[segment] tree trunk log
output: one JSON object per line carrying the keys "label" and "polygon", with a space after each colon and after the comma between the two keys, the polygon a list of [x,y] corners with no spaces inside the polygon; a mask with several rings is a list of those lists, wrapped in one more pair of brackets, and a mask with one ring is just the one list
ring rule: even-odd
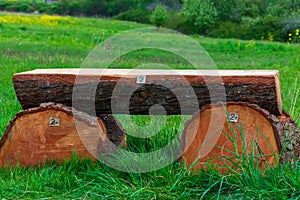
{"label": "tree trunk log", "polygon": [[[55,160],[60,162],[71,159],[73,153],[75,153],[80,157],[90,158],[96,160],[98,154],[107,152],[111,150],[111,143],[107,141],[111,138],[114,143],[124,145],[126,144],[125,136],[124,132],[117,136],[107,134],[107,130],[102,120],[71,108],[60,104],[55,105],[47,103],[43,104],[39,107],[22,111],[17,114],[16,118],[11,121],[0,141],[0,167],[17,165],[17,163],[21,166],[29,166],[46,163],[46,160]],[[112,118],[105,123],[112,123],[113,127],[116,122]]]}
{"label": "tree trunk log", "polygon": [[242,166],[238,157],[244,157],[244,159],[249,159],[254,158],[254,160],[262,169],[265,164],[276,164],[280,153],[283,149],[283,155],[280,162],[288,162],[294,159],[299,159],[300,153],[299,143],[300,145],[299,134],[294,121],[284,112],[279,118],[273,115],[256,105],[238,102],[231,102],[224,105],[219,104],[205,106],[201,111],[194,114],[192,118],[186,124],[182,136],[181,147],[182,161],[186,161],[187,165],[195,169],[206,167],[208,163],[213,164],[222,171],[227,171],[229,167],[237,169]]}
{"label": "tree trunk log", "polygon": [[[193,114],[206,105],[221,102],[247,102],[252,104],[256,104],[277,116],[281,115],[282,110],[278,71],[242,71],[222,70],[218,71],[192,70],[133,70],[93,69],[46,69],[44,70],[35,70],[14,75],[14,85],[17,96],[23,108],[26,109],[39,106],[42,102],[52,102],[61,103],[75,108],[93,115],[110,114],[149,114],[149,109],[156,104],[162,105],[165,109],[153,109],[151,114]],[[141,75],[145,75],[144,84],[138,84],[137,80]]]}

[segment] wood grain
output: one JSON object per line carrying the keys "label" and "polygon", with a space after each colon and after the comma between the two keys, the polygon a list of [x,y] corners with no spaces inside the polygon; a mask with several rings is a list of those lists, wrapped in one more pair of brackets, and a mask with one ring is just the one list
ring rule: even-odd
{"label": "wood grain", "polygon": [[[111,150],[111,144],[103,121],[99,118],[93,117],[85,113],[77,111],[69,107],[63,105],[43,104],[39,107],[25,110],[18,113],[16,118],[11,121],[0,141],[0,167],[9,166],[15,166],[17,163],[21,166],[29,166],[46,163],[46,160],[53,160],[61,162],[71,158],[73,153],[75,153],[80,157],[89,158],[93,160],[96,160],[98,154]],[[59,126],[50,126],[50,117],[55,117],[60,119],[60,122]],[[113,141],[119,144],[126,144],[125,137],[119,137],[117,141]]]}
{"label": "wood grain", "polygon": [[[243,155],[245,158],[253,156],[259,166],[263,168],[264,164],[273,165],[278,161],[278,157],[283,145],[286,146],[283,135],[289,132],[288,138],[294,142],[289,142],[290,149],[286,148],[282,158],[282,162],[287,162],[293,160],[292,153],[299,157],[299,136],[298,131],[293,120],[285,113],[281,117],[277,117],[262,109],[256,105],[245,103],[237,102],[235,103],[228,103],[224,105],[208,105],[194,115],[192,119],[187,122],[183,134],[181,144],[182,161],[186,161],[188,166],[192,166],[194,169],[205,168],[208,163],[215,165],[222,172],[227,171],[229,166],[238,169],[239,160],[236,158]],[[228,118],[231,113],[238,114],[238,122],[229,122]]]}

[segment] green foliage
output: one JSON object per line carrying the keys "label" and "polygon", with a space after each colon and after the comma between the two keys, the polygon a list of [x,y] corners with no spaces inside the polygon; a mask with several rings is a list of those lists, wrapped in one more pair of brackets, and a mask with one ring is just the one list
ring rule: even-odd
{"label": "green foliage", "polygon": [[285,35],[283,32],[282,26],[281,26],[279,18],[271,17],[267,17],[265,18],[256,18],[258,19],[248,21],[243,23],[245,28],[245,35],[244,39],[254,39],[258,40],[263,39],[267,39],[269,34],[273,35],[274,40],[279,41],[285,41]]}
{"label": "green foliage", "polygon": [[168,12],[162,5],[158,5],[151,14],[150,19],[150,21],[158,27],[160,27],[168,20],[169,14]]}
{"label": "green foliage", "polygon": [[121,13],[113,17],[114,19],[121,20],[132,21],[142,23],[150,23],[150,12],[145,10],[137,9],[133,9],[135,10],[129,10]]}
{"label": "green foliage", "polygon": [[[114,19],[138,22],[141,23],[151,23],[178,31],[187,34],[193,34],[198,33],[212,37],[227,38],[252,39],[284,42],[288,41],[295,40],[295,36],[289,38],[289,34],[294,33],[299,27],[300,5],[299,0],[202,0],[174,0],[170,1],[166,0],[100,0],[63,0],[49,5],[41,1],[21,0],[14,2],[6,0],[0,0],[0,10],[5,10],[28,12],[40,11],[40,13],[57,14],[79,16],[100,16],[111,17]],[[157,11],[153,10],[157,5],[161,5],[169,11],[165,11],[161,6],[157,7],[162,11]],[[178,11],[181,2],[183,6],[179,13]],[[150,11],[152,9],[152,21],[150,19],[151,16]]]}
{"label": "green foliage", "polygon": [[211,37],[220,38],[238,38],[242,39],[244,36],[243,25],[238,24],[231,22],[224,22],[219,25],[219,26],[215,28],[211,31],[210,31],[208,35]]}
{"label": "green foliage", "polygon": [[227,21],[239,23],[241,21],[242,17],[242,9],[240,5],[240,0],[212,0],[212,1],[214,4],[218,14],[217,18],[219,22],[227,22]]}
{"label": "green foliage", "polygon": [[[106,9],[106,13],[110,16],[116,15],[122,12],[124,12],[131,9],[134,9],[136,5],[132,4],[132,1],[130,0],[106,0],[105,9]],[[98,0],[93,0],[96,1]]]}
{"label": "green foliage", "polygon": [[[66,162],[59,166],[54,162],[41,166],[22,168],[10,168],[0,169],[0,199],[113,199],[240,199],[300,199],[300,164],[295,162],[270,168],[264,171],[254,167],[248,159],[240,158],[242,172],[222,175],[213,169],[190,172],[186,170],[185,166],[176,162],[160,170],[154,172],[141,174],[119,172],[99,163],[94,163],[88,160],[81,160],[74,157],[70,162]],[[131,29],[145,27],[141,24],[110,20],[87,18],[71,18],[77,23],[58,24],[55,28],[33,24],[26,25],[27,31],[20,30],[25,24],[3,24],[3,28],[0,28],[1,37],[0,44],[0,64],[2,72],[0,76],[0,136],[2,136],[7,124],[14,118],[16,113],[22,109],[15,94],[12,82],[13,74],[39,68],[78,68],[89,53],[98,43],[117,33]],[[233,39],[218,39],[204,38],[194,34],[193,38],[207,50],[219,69],[236,69],[240,70],[251,69],[274,69],[280,71],[281,89],[283,100],[283,108],[291,114],[300,128],[300,99],[296,95],[300,85],[299,72],[299,45],[258,41],[241,41]],[[178,69],[190,69],[190,66],[178,61],[178,57],[158,51],[143,50],[126,55],[118,60],[113,67],[126,68],[133,68],[143,63],[160,62]],[[154,150],[164,145],[174,134],[179,129],[177,116],[169,116],[159,135],[146,139],[128,137],[128,145],[131,151],[142,152],[146,150]],[[157,122],[161,123],[161,116],[156,116],[150,119],[146,116],[134,116],[133,122],[129,122],[128,116],[117,116],[129,134],[135,133],[141,130],[132,126],[134,122],[140,125],[152,124],[157,129]]]}
{"label": "green foliage", "polygon": [[[182,0],[152,0],[153,3],[151,4],[160,4],[164,6],[168,11],[176,12],[180,11],[180,10],[182,6]],[[150,0],[149,3],[151,2]]]}
{"label": "green foliage", "polygon": [[164,23],[164,27],[166,28],[175,30],[179,31],[181,26],[187,21],[185,17],[182,15],[178,13],[174,12],[173,12],[169,14],[169,16],[168,20]]}
{"label": "green foliage", "polygon": [[198,33],[198,28],[194,26],[194,24],[189,21],[181,14],[175,12],[171,12],[170,15],[169,19],[163,24],[163,27],[170,29],[186,34],[194,34]]}
{"label": "green foliage", "polygon": [[285,17],[289,15],[290,15],[291,11],[290,4],[290,2],[286,0],[277,0],[277,2],[273,2],[268,5],[266,13],[267,16],[278,17]]}
{"label": "green foliage", "polygon": [[254,20],[251,18],[244,18],[243,23],[237,24],[238,23],[228,22],[222,23],[217,27],[209,32],[209,36],[213,37],[226,38],[236,38],[248,40],[254,39],[255,40],[283,41],[282,42],[286,41],[286,35],[283,30],[283,27],[280,22],[280,18],[270,17],[264,18],[258,18]]}
{"label": "green foliage", "polygon": [[97,15],[103,16],[107,15],[106,8],[106,1],[100,1],[90,0],[86,0],[82,1],[78,0],[78,1],[80,12],[82,15],[84,14],[88,16],[92,16]]}
{"label": "green foliage", "polygon": [[294,16],[289,17],[282,21],[283,29],[286,34],[293,32],[295,29],[300,28],[300,13],[299,15],[294,17]]}
{"label": "green foliage", "polygon": [[40,13],[46,13],[49,8],[49,6],[47,4],[43,3],[36,3],[36,10]]}
{"label": "green foliage", "polygon": [[241,5],[243,12],[243,16],[255,18],[260,16],[264,16],[266,13],[268,5],[267,0],[244,0],[239,2]]}
{"label": "green foliage", "polygon": [[0,10],[5,10],[6,8],[9,4],[9,2],[7,1],[0,0]]}
{"label": "green foliage", "polygon": [[69,14],[70,5],[73,4],[73,1],[64,0],[60,0],[58,3],[59,6],[61,11],[62,11],[61,15],[62,14],[66,15]]}
{"label": "green foliage", "polygon": [[14,4],[12,3],[8,4],[5,6],[5,10],[11,11],[24,12],[32,12],[31,5],[31,4],[24,2],[15,2]]}
{"label": "green foliage", "polygon": [[200,32],[204,32],[209,28],[216,23],[217,15],[217,11],[211,0],[183,0],[184,4],[183,6],[182,13],[187,19],[189,21],[195,25],[200,31]]}
{"label": "green foliage", "polygon": [[51,4],[47,4],[43,1],[36,2],[27,0],[15,1],[4,0],[0,0],[0,10],[4,10],[24,12],[31,12],[36,11],[52,14],[70,15],[77,16],[81,15],[90,16],[98,15],[105,16],[110,16],[115,15],[121,12],[124,12],[130,9],[136,8],[136,5],[129,0],[100,0],[102,1],[94,0],[61,0],[57,2]]}

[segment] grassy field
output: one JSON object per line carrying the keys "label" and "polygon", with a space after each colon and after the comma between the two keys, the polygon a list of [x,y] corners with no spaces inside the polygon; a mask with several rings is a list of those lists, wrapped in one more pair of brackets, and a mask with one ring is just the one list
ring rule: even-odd
{"label": "grassy field", "polygon": [[[242,173],[222,175],[213,170],[191,173],[185,169],[183,165],[176,163],[155,172],[139,174],[121,172],[108,168],[100,163],[94,164],[89,161],[79,161],[75,159],[59,167],[54,163],[50,163],[44,167],[5,169],[0,170],[0,197],[5,199],[24,198],[41,198],[45,199],[68,198],[149,199],[184,199],[215,198],[222,199],[243,198],[274,199],[300,198],[300,164],[295,164],[280,165],[262,172],[246,160],[242,166]],[[12,81],[12,74],[38,68],[75,68],[80,67],[85,58],[95,46],[109,37],[123,31],[147,26],[140,24],[110,20],[94,19],[84,19],[63,17],[37,16],[33,17],[29,15],[7,17],[10,13],[0,13],[0,68],[2,72],[0,76],[0,136],[2,136],[7,124],[21,108],[14,92]],[[190,36],[199,43],[207,50],[219,69],[276,69],[280,71],[281,86],[284,109],[290,113],[300,128],[300,94],[300,46],[297,45],[259,41],[242,41],[231,39],[226,40],[206,38],[196,35]],[[183,59],[177,59],[174,55],[158,51],[142,50],[130,53],[120,58],[110,66],[114,68],[131,68],[141,64],[154,61],[160,63],[166,64],[174,68],[183,69],[190,68]],[[163,145],[171,139],[173,134],[182,128],[178,123],[178,117],[172,116],[166,119],[168,126],[163,127],[158,136],[148,140],[128,138],[128,147],[135,151],[152,150],[157,148],[157,144]],[[118,116],[129,134],[138,131],[136,127],[132,127],[127,123],[128,117]],[[138,124],[148,124],[151,120],[147,117],[136,116],[133,120]],[[151,122],[154,127],[162,119],[158,118]]]}

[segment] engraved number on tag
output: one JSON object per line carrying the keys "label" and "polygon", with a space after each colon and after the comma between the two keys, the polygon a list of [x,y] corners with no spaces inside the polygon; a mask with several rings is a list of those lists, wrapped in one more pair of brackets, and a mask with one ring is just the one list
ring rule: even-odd
{"label": "engraved number on tag", "polygon": [[238,121],[239,115],[236,113],[230,113],[229,117],[229,121],[232,122],[237,123]]}
{"label": "engraved number on tag", "polygon": [[60,124],[60,118],[54,117],[50,117],[50,119],[49,126],[52,127],[58,127]]}
{"label": "engraved number on tag", "polygon": [[136,83],[139,84],[145,84],[146,82],[146,76],[144,75],[139,75],[138,77],[137,75],[137,79]]}

